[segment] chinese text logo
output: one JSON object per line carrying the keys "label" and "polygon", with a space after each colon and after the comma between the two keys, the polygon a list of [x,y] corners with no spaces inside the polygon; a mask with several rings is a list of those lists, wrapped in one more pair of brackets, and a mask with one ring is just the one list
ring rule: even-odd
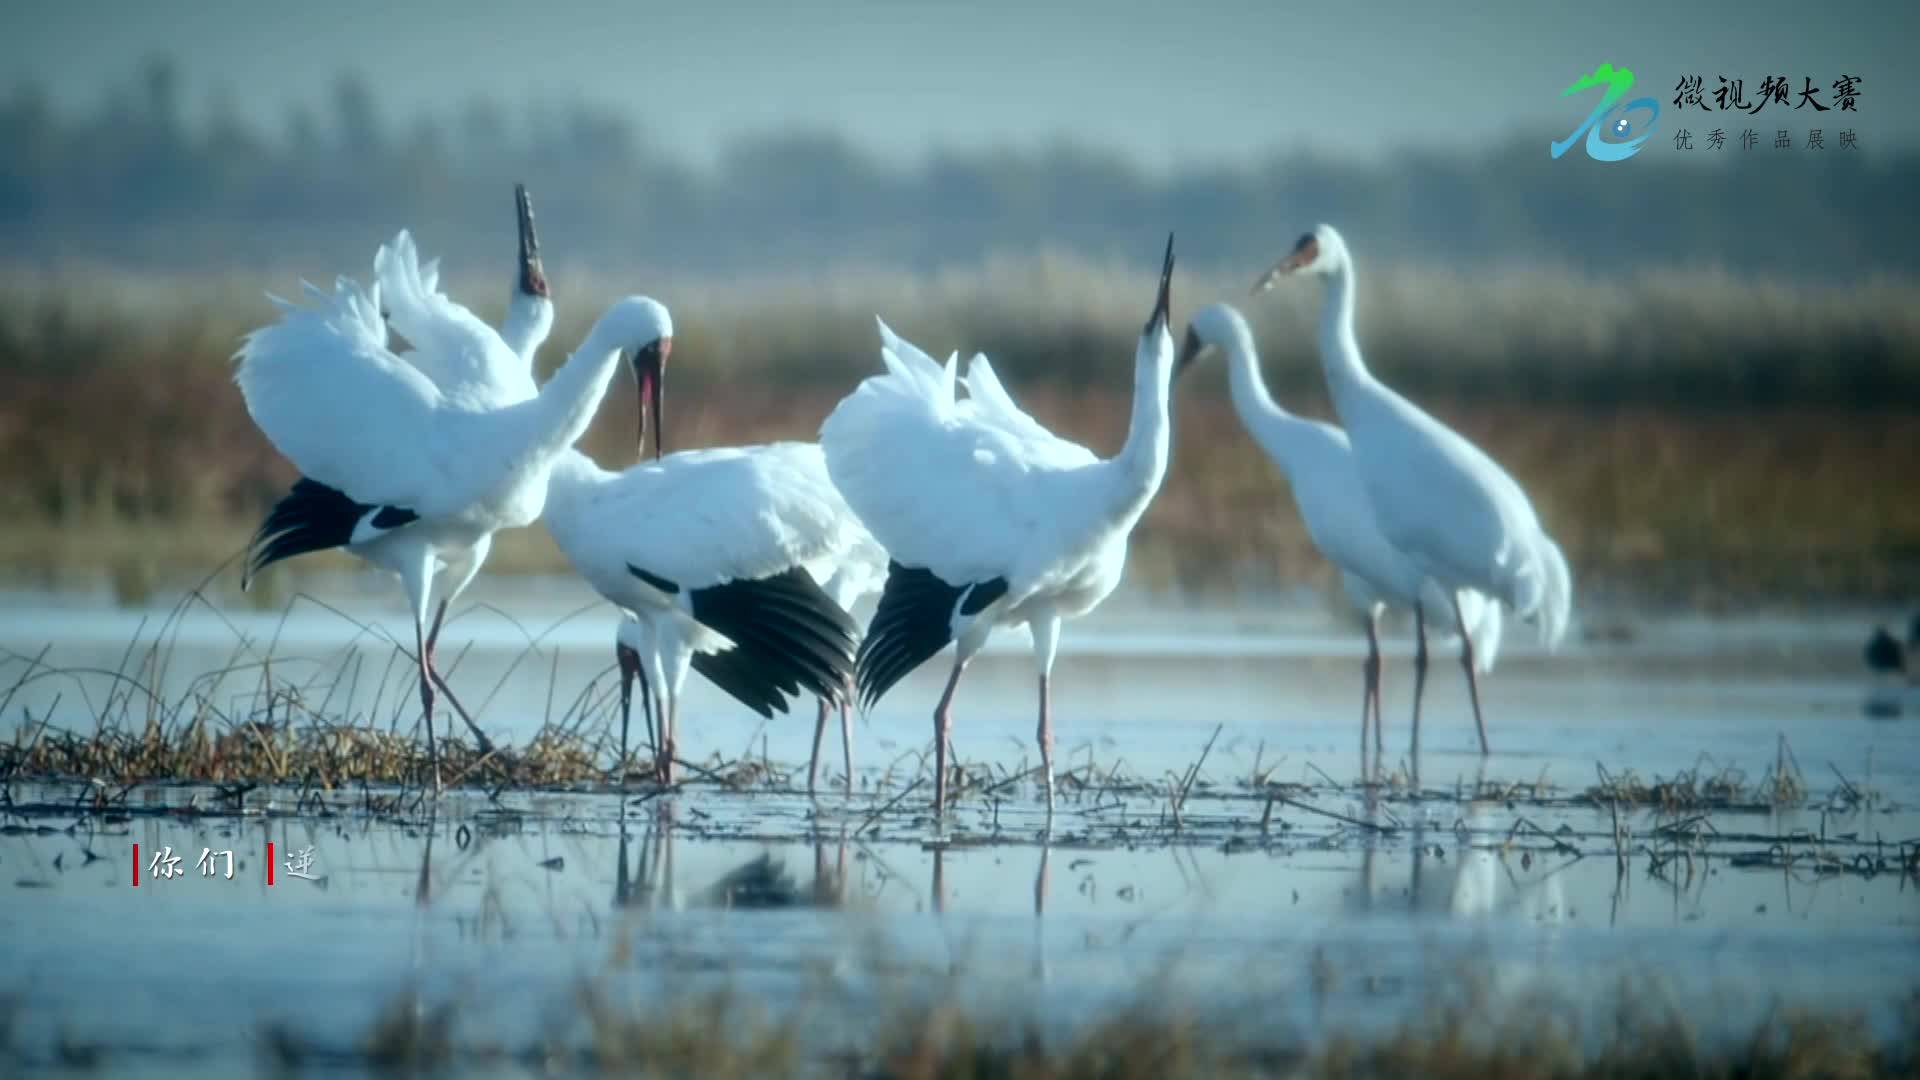
{"label": "chinese text logo", "polygon": [[[1632,87],[1635,77],[1631,70],[1602,63],[1591,73],[1570,84],[1559,96],[1564,98],[1588,89],[1604,87],[1604,92],[1598,104],[1566,138],[1550,143],[1551,158],[1558,159],[1585,133],[1587,155],[1594,160],[1610,162],[1623,160],[1634,155],[1652,134],[1660,113],[1660,103],[1651,97],[1639,97],[1621,105],[1620,101]],[[1644,120],[1636,124],[1635,115],[1645,112]]]}

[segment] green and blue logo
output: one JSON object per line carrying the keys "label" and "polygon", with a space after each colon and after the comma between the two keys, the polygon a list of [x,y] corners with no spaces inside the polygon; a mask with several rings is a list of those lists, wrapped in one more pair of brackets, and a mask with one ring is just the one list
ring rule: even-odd
{"label": "green and blue logo", "polygon": [[1634,155],[1652,134],[1660,113],[1660,103],[1652,97],[1641,97],[1619,105],[1633,85],[1634,75],[1631,70],[1602,63],[1591,73],[1577,80],[1559,94],[1563,98],[1597,87],[1605,87],[1600,101],[1573,132],[1564,139],[1550,143],[1551,159],[1558,159],[1585,134],[1587,155],[1592,159],[1605,162],[1621,161]]}

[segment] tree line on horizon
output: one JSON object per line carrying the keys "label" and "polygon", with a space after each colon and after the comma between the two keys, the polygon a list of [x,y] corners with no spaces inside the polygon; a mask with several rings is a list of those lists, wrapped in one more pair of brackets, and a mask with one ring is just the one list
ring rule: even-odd
{"label": "tree line on horizon", "polygon": [[1169,227],[1191,260],[1255,272],[1316,220],[1338,223],[1365,259],[1404,259],[1465,268],[1513,262],[1561,265],[1600,275],[1675,264],[1842,283],[1920,270],[1920,216],[1910,212],[1911,191],[1920,189],[1920,152],[1865,148],[1680,150],[1655,142],[1629,161],[1606,164],[1545,153],[1552,133],[1499,137],[1462,152],[1404,150],[1376,163],[1343,162],[1312,150],[1276,149],[1256,164],[1195,166],[1154,178],[1121,153],[1064,139],[1041,149],[940,150],[909,166],[888,166],[833,131],[791,131],[736,139],[709,170],[672,156],[621,111],[589,102],[515,110],[478,98],[447,115],[390,116],[366,77],[341,74],[327,100],[293,109],[277,132],[244,121],[229,101],[216,97],[206,115],[189,122],[179,67],[156,59],[88,110],[58,110],[42,86],[18,84],[0,99],[0,264],[75,261],[171,271],[363,262],[392,229],[409,225],[449,260],[497,260],[511,233],[511,183],[524,179],[533,191],[543,238],[555,256],[611,270],[663,265],[707,275],[817,273],[839,267],[933,270],[1036,249],[1151,264]]}

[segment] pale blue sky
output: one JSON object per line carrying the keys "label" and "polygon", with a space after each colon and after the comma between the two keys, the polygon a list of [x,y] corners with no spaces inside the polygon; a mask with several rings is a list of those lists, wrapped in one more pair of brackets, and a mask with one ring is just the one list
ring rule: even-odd
{"label": "pale blue sky", "polygon": [[1472,5],[1395,0],[1344,5],[1290,0],[1059,0],[1055,2],[854,0],[805,4],[720,0],[692,3],[331,0],[300,5],[252,0],[8,0],[0,17],[0,80],[41,79],[63,105],[88,106],[155,52],[179,59],[196,109],[222,88],[248,117],[277,126],[292,104],[321,104],[336,74],[351,65],[371,79],[391,117],[450,107],[481,91],[508,105],[580,98],[627,109],[655,137],[696,161],[707,161],[728,136],[794,125],[844,131],[889,160],[910,160],[934,145],[1027,145],[1061,135],[1127,151],[1145,166],[1241,159],[1308,143],[1327,153],[1368,155],[1408,139],[1431,144],[1526,132],[1548,141],[1569,131],[1581,112],[1555,100],[1556,91],[1603,60],[1634,68],[1642,91],[1666,101],[1681,73],[1745,77],[1751,90],[1767,73],[1828,83],[1843,72],[1864,78],[1858,114],[1848,118],[1865,145],[1920,144],[1920,108],[1908,53],[1920,35],[1920,6],[1909,2],[1818,5],[1767,0],[1726,4],[1501,2]]}

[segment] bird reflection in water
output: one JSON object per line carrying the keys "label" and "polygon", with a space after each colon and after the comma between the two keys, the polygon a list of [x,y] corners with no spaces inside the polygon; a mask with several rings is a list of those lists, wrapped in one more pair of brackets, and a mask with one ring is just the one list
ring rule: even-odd
{"label": "bird reflection in water", "polygon": [[[1035,980],[1044,983],[1050,979],[1050,966],[1047,961],[1045,946],[1044,918],[1050,880],[1050,841],[1042,840],[1033,885],[1034,932],[1032,960],[1030,971]],[[932,847],[930,894],[930,906],[936,915],[945,916],[947,900],[944,869],[945,844]],[[960,973],[960,961],[956,958],[949,965],[950,974]],[[1042,836],[1051,836],[1049,831]]]}
{"label": "bird reflection in water", "polygon": [[813,878],[803,888],[786,869],[785,860],[765,851],[733,867],[709,884],[689,892],[682,891],[674,880],[672,806],[664,802],[652,816],[633,867],[629,870],[629,834],[623,807],[618,845],[613,909],[638,908],[653,910],[730,909],[752,910],[797,907],[840,909],[847,903],[847,833],[843,827],[835,841],[836,856],[829,862],[826,835],[815,834]]}

